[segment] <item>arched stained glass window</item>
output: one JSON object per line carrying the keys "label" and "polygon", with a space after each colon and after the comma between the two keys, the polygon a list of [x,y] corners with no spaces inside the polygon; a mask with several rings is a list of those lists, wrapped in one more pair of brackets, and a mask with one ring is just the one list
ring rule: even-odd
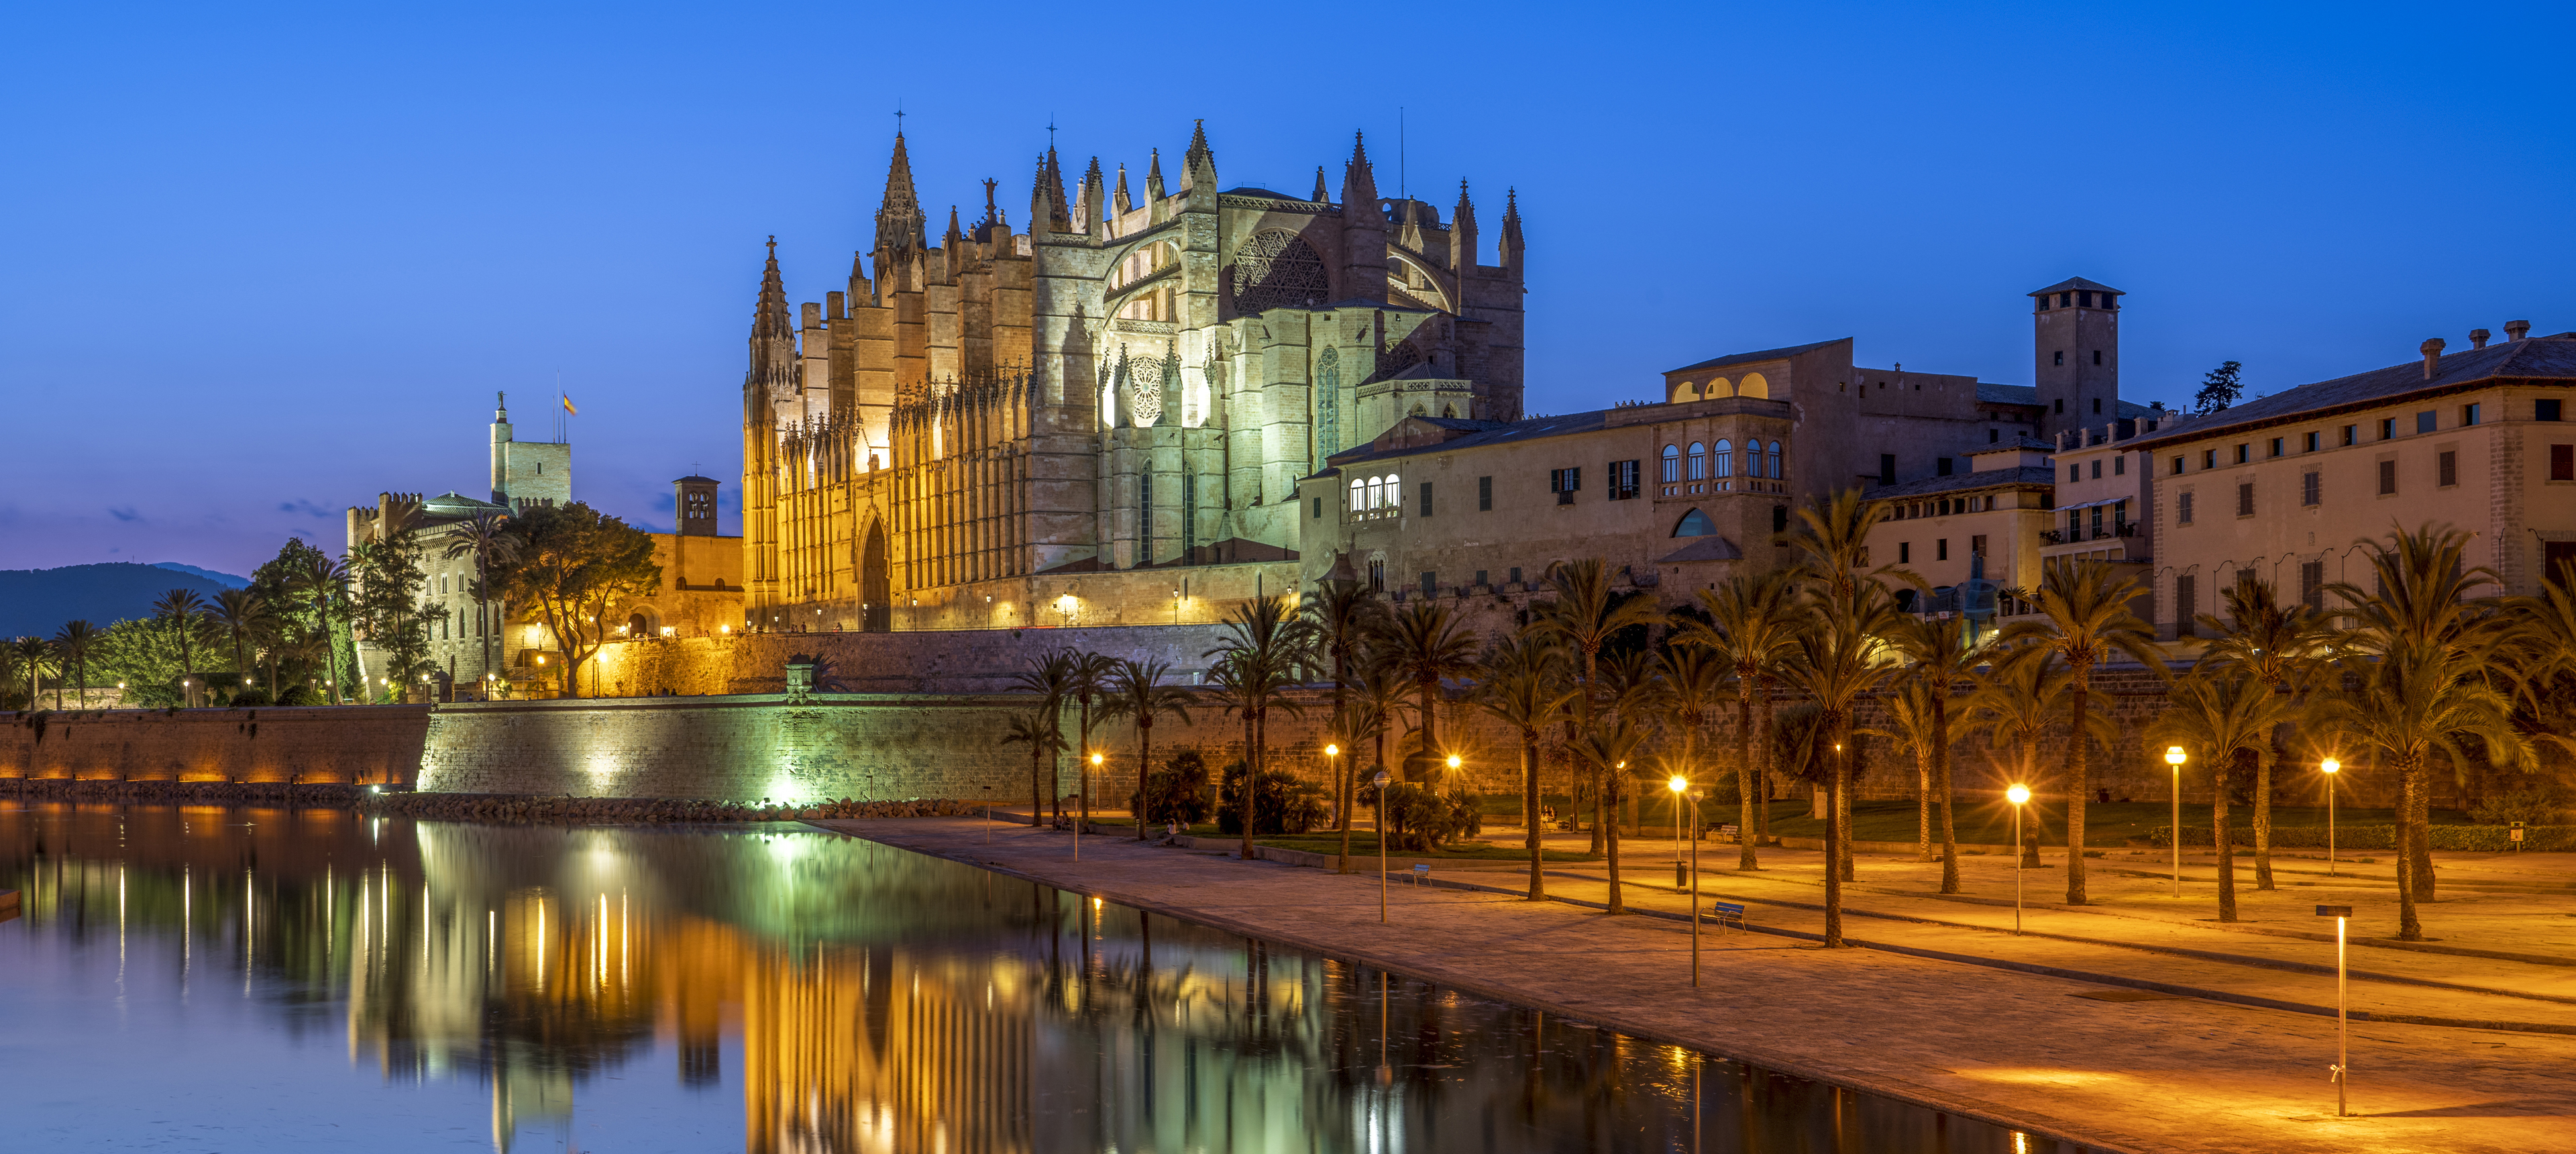
{"label": "arched stained glass window", "polygon": [[1680,451],[1676,445],[1668,444],[1663,447],[1661,455],[1661,480],[1665,483],[1677,482],[1680,478]]}
{"label": "arched stained glass window", "polygon": [[1723,480],[1733,476],[1732,446],[1730,440],[1720,439],[1714,444],[1714,468],[1713,477]]}
{"label": "arched stained glass window", "polygon": [[1692,480],[1703,480],[1707,475],[1706,446],[1700,442],[1693,442],[1689,449],[1688,477]]}
{"label": "arched stained glass window", "polygon": [[1715,535],[1716,529],[1711,519],[1699,509],[1694,508],[1688,511],[1678,522],[1672,534],[1674,538],[1701,537]]}

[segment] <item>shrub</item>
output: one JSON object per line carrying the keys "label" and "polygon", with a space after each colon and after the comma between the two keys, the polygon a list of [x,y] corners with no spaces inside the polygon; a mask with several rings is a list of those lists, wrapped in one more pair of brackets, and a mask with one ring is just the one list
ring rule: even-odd
{"label": "shrub", "polygon": [[[1262,773],[1254,798],[1254,836],[1305,833],[1325,823],[1326,816],[1320,790],[1284,770],[1273,769]],[[1238,761],[1227,766],[1223,772],[1217,814],[1220,832],[1232,835],[1242,834],[1244,764]]]}
{"label": "shrub", "polygon": [[[1174,820],[1186,827],[1206,821],[1215,806],[1209,792],[1208,771],[1201,756],[1196,750],[1183,750],[1149,775],[1143,788],[1141,812],[1147,825]],[[1139,799],[1131,795],[1131,806]]]}
{"label": "shrub", "polygon": [[1464,790],[1445,793],[1423,785],[1404,783],[1390,785],[1385,789],[1386,845],[1389,850],[1427,851],[1447,843],[1470,838],[1481,832],[1481,809]]}
{"label": "shrub", "polygon": [[[2435,825],[2428,828],[2431,847],[2438,850],[2497,852],[2514,849],[2508,827],[2483,825]],[[2394,825],[2340,826],[2334,830],[2334,846],[2339,850],[2390,850],[2395,848]],[[2576,851],[2576,826],[2537,826],[2526,829],[2525,851]],[[2272,841],[2273,848],[2323,849],[2327,847],[2327,828],[2320,826],[2275,826]],[[2184,827],[2185,847],[2211,847],[2214,841],[2210,827]],[[2158,826],[2150,831],[2150,842],[2158,848],[2171,846],[2171,826]],[[2251,830],[2232,830],[2233,846],[2240,851],[2250,850],[2253,840]]]}
{"label": "shrub", "polygon": [[2534,826],[2552,822],[2556,819],[2561,798],[2559,789],[2549,785],[2539,785],[2517,790],[2481,801],[2470,813],[2472,821],[2480,825],[2495,826],[2509,826],[2511,822],[2521,821]]}

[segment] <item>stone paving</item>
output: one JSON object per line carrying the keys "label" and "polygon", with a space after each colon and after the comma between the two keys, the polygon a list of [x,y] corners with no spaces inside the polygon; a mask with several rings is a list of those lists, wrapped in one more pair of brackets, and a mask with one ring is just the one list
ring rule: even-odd
{"label": "stone paving", "polygon": [[[2369,1021],[2352,1023],[2354,1118],[2334,1117],[2334,1018],[2192,997],[2100,1002],[2080,995],[2136,988],[2001,967],[2023,965],[2331,1007],[2332,974],[2273,968],[2313,953],[2331,967],[2332,944],[2259,932],[2308,933],[2287,904],[2316,898],[2281,859],[2285,889],[2257,899],[2244,877],[2250,926],[2224,930],[2195,922],[2215,912],[2209,898],[2154,908],[2123,851],[2095,862],[2099,908],[2026,912],[2026,927],[2064,937],[2010,936],[2010,908],[1926,895],[1938,867],[1864,857],[1850,906],[1895,916],[1848,918],[1852,938],[1976,957],[1978,965],[1872,949],[1833,951],[1782,934],[1703,929],[1703,986],[1691,989],[1687,925],[1480,890],[1392,884],[1389,926],[1377,923],[1378,880],[1089,836],[1076,865],[1069,834],[963,818],[816,822],[897,846],[990,866],[1084,892],[1799,1074],[2011,1125],[2039,1137],[2122,1151],[2541,1151],[2576,1147],[2576,1035]],[[2558,987],[2520,991],[2523,981],[2564,980],[2560,966],[2359,948],[2353,966],[2405,981],[2354,981],[2355,1003],[2443,1017],[2497,1021],[2499,1005],[2537,1025],[2576,1022]],[[1819,924],[1817,854],[1766,848],[1764,874],[1708,870],[1733,863],[1733,847],[1703,846],[1703,886],[1747,901],[1755,926],[1795,932]],[[1669,840],[1621,855],[1635,875],[1626,893],[1639,908],[1675,910]],[[1968,859],[1972,898],[2011,894],[2006,859]],[[1579,868],[1550,874],[1551,896],[1598,902],[1607,883]],[[2435,935],[2486,941],[2492,934],[2454,934],[2448,899],[2427,913]],[[2515,892],[2548,886],[2506,869],[2484,879]],[[2055,869],[2025,874],[2041,897],[2063,896]],[[2564,895],[2512,892],[2505,904],[2571,906]],[[1482,872],[1457,875],[1485,886],[1517,880]],[[2478,907],[2465,883],[2452,889],[2466,915]],[[2372,893],[2366,880],[2351,886],[2356,906]]]}

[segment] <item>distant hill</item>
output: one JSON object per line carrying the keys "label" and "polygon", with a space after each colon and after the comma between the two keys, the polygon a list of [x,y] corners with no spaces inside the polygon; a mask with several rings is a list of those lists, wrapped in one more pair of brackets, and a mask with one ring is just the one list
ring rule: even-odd
{"label": "distant hill", "polygon": [[151,567],[199,576],[216,582],[227,588],[246,588],[250,582],[247,578],[177,562],[154,563]]}
{"label": "distant hill", "polygon": [[41,570],[0,570],[0,637],[35,635],[50,637],[67,621],[84,618],[103,628],[117,620],[150,616],[152,603],[173,588],[191,588],[209,601],[226,586],[214,578],[187,571],[136,563],[102,563]]}

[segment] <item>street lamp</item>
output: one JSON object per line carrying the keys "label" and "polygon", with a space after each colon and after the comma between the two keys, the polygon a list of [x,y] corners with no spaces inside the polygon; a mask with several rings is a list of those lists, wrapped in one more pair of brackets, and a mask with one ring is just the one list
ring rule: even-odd
{"label": "street lamp", "polygon": [[[1682,826],[1678,811],[1682,794],[1688,789],[1689,783],[1686,778],[1677,774],[1668,779],[1667,787],[1671,795],[1675,841],[1675,864],[1678,875],[1683,867]],[[1681,889],[1681,879],[1677,876],[1677,890]]]}
{"label": "street lamp", "polygon": [[2329,816],[2329,877],[2335,876],[2335,844],[2334,833],[2335,811],[2335,781],[2341,767],[2339,760],[2329,756],[2321,764],[2320,769],[2326,776]]}
{"label": "street lamp", "polygon": [[2021,861],[2022,845],[2022,808],[2032,794],[2026,785],[2012,784],[2006,792],[2007,799],[2014,807],[2014,846],[2016,887],[2015,910],[2015,936],[2021,934],[2023,881]]}
{"label": "street lamp", "polygon": [[[1326,755],[1331,787],[1331,795],[1337,808],[1345,808],[1338,761],[1341,750],[1337,743],[1328,743],[1322,752]],[[1344,828],[1347,829],[1347,815],[1336,813],[1336,818],[1344,823]],[[1347,870],[1346,856],[1338,868]]]}
{"label": "street lamp", "polygon": [[2351,907],[2347,905],[2316,905],[2315,914],[2322,917],[2331,916],[2337,920],[2338,1060],[2330,1070],[2338,1091],[2338,1117],[2348,1116],[2347,1092],[2349,1077],[2346,948],[2346,933]]}
{"label": "street lamp", "polygon": [[1386,787],[1390,784],[1391,776],[1386,769],[1381,768],[1372,776],[1371,783],[1380,791],[1374,824],[1381,855],[1380,888],[1380,912],[1382,925],[1387,921],[1387,847],[1386,824],[1384,812]]}
{"label": "street lamp", "polygon": [[2163,756],[2173,770],[2171,839],[2173,858],[2173,896],[2180,898],[2180,851],[2182,840],[2180,824],[2179,773],[2188,756],[2182,746],[2168,746]]}
{"label": "street lamp", "polygon": [[1088,794],[1091,774],[1103,764],[1104,758],[1102,753],[1096,750],[1089,755],[1088,765],[1083,772],[1082,789],[1080,793],[1080,806],[1075,829],[1074,850],[1075,861],[1079,862],[1079,850],[1082,827],[1088,821]]}
{"label": "street lamp", "polygon": [[[1692,934],[1692,982],[1695,989],[1700,984],[1700,921],[1699,894],[1696,877],[1696,850],[1697,838],[1695,834],[1690,840],[1690,895]],[[1694,827],[1697,820],[1699,803],[1705,795],[1705,790],[1693,790],[1688,794],[1694,805]],[[1685,784],[1677,776],[1674,782]]]}

